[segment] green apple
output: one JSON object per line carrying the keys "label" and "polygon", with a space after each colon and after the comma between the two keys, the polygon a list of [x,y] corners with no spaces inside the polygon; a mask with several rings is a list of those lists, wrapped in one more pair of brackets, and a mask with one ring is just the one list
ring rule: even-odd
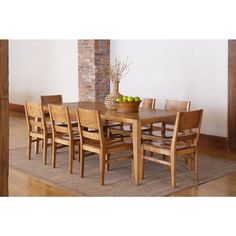
{"label": "green apple", "polygon": [[134,98],[132,97],[128,97],[127,100],[129,102],[133,102],[134,100]]}
{"label": "green apple", "polygon": [[116,102],[121,102],[122,100],[122,98],[121,97],[117,97],[116,100]]}
{"label": "green apple", "polygon": [[135,102],[139,102],[141,100],[140,97],[135,97],[134,100]]}
{"label": "green apple", "polygon": [[127,100],[128,97],[127,96],[123,96],[122,99],[123,100]]}
{"label": "green apple", "polygon": [[127,98],[123,98],[122,101],[123,103],[127,102]]}

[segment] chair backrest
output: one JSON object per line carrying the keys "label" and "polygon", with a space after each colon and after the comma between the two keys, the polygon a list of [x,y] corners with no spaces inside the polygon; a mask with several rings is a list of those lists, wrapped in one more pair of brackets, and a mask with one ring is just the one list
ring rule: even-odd
{"label": "chair backrest", "polygon": [[72,130],[71,121],[68,108],[67,106],[57,105],[49,104],[48,107],[49,107],[50,121],[51,121],[52,133],[54,137],[61,137],[65,135],[69,135],[69,138],[73,138],[73,134]]}
{"label": "chair backrest", "polygon": [[190,109],[190,105],[191,105],[190,101],[185,101],[169,100],[167,98],[165,106],[165,110],[180,111],[189,111]]}
{"label": "chair backrest", "polygon": [[154,98],[142,98],[142,100],[141,107],[145,108],[149,108],[154,109],[155,107],[156,99]]}
{"label": "chair backrest", "polygon": [[172,148],[174,148],[177,142],[181,141],[185,141],[190,142],[196,146],[197,146],[199,138],[201,125],[202,120],[203,110],[197,110],[195,111],[178,112],[176,119],[173,136],[172,143]]}
{"label": "chair backrest", "polygon": [[42,105],[38,103],[27,102],[26,101],[24,106],[25,108],[25,112],[27,124],[28,130],[29,132],[33,131],[34,132],[42,131],[46,133],[47,131],[45,118],[43,110]]}
{"label": "chair backrest", "polygon": [[41,96],[41,101],[42,105],[46,105],[50,104],[61,105],[63,103],[62,96],[63,95],[44,95],[46,96]]}
{"label": "chair backrest", "polygon": [[104,136],[102,127],[101,122],[100,115],[98,110],[93,110],[78,108],[76,113],[77,113],[78,126],[80,134],[80,139],[82,143],[86,143],[86,140],[93,140],[100,141],[100,144],[102,148],[104,144]]}

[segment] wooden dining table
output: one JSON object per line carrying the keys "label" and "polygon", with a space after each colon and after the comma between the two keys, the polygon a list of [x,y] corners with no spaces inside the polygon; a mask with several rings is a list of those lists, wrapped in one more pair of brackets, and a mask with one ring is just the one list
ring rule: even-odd
{"label": "wooden dining table", "polygon": [[68,106],[71,116],[72,120],[75,119],[75,115],[76,108],[94,109],[99,110],[102,120],[106,120],[111,121],[128,123],[132,125],[132,132],[133,150],[134,172],[134,181],[137,185],[140,183],[141,175],[140,171],[141,169],[141,129],[142,125],[171,121],[175,120],[177,113],[176,111],[170,111],[158,109],[140,108],[138,112],[133,113],[129,113],[119,112],[115,110],[110,110],[106,109],[104,104],[101,102],[72,102],[70,103],[63,103],[63,105]]}

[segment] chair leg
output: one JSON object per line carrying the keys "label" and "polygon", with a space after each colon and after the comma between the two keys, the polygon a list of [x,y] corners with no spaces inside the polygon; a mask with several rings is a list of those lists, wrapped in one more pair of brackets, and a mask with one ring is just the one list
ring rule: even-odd
{"label": "chair leg", "polygon": [[165,137],[166,127],[165,128],[165,123],[162,123],[161,131],[161,135],[164,137]]}
{"label": "chair leg", "polygon": [[85,152],[81,147],[80,152],[80,177],[83,178],[84,176],[84,156]]}
{"label": "chair leg", "polygon": [[187,158],[188,170],[191,171],[192,169],[192,160],[189,158]]}
{"label": "chair leg", "polygon": [[100,163],[100,184],[103,185],[104,185],[104,181],[105,169],[105,155],[104,153],[100,153],[99,155]]}
{"label": "chair leg", "polygon": [[[73,160],[76,160],[76,154],[75,156],[76,148],[76,142],[74,145],[74,153]],[[78,149],[78,151],[79,151],[79,150]]]}
{"label": "chair leg", "polygon": [[134,171],[134,167],[133,156],[131,159],[131,169],[132,179],[134,182],[135,178]]}
{"label": "chair leg", "polygon": [[30,135],[28,138],[28,159],[31,160],[31,150],[32,138]]}
{"label": "chair leg", "polygon": [[57,144],[54,142],[52,142],[52,165],[54,169],[56,166],[56,148]]}
{"label": "chair leg", "polygon": [[[163,154],[162,157],[163,160],[165,161],[169,161],[170,163],[170,157]],[[171,171],[170,165],[169,167],[167,164],[166,169],[167,171]]]}
{"label": "chair leg", "polygon": [[38,138],[36,138],[35,147],[35,154],[37,155],[39,152],[39,143],[40,139]]}
{"label": "chair leg", "polygon": [[176,159],[175,155],[172,154],[170,157],[171,161],[170,159],[171,163],[171,184],[172,188],[175,188],[176,184]]}
{"label": "chair leg", "polygon": [[[110,161],[109,160],[110,158],[110,154],[106,154],[105,157],[106,161]],[[107,162],[106,165],[106,171],[109,171],[110,167],[110,164]]]}
{"label": "chair leg", "polygon": [[107,133],[106,133],[108,138],[111,138],[111,135],[110,130],[111,129],[107,128]]}
{"label": "chair leg", "polygon": [[80,142],[78,142],[78,160],[80,163]]}
{"label": "chair leg", "polygon": [[48,139],[46,137],[44,138],[42,144],[43,142],[43,148],[44,146],[43,151],[43,162],[45,166],[47,163],[47,153]]}
{"label": "chair leg", "polygon": [[[164,160],[171,162],[170,161],[170,157],[168,156],[163,155],[164,157],[163,161]],[[168,164],[166,167],[166,170],[170,172],[171,170],[171,168]]]}
{"label": "chair leg", "polygon": [[[122,133],[121,132],[120,136],[122,143],[124,141],[124,137]],[[122,121],[121,126],[122,131],[123,130],[124,124]]]}
{"label": "chair leg", "polygon": [[186,166],[188,163],[188,158],[186,156],[184,159],[185,161]]}
{"label": "chair leg", "polygon": [[195,180],[197,183],[198,179],[198,151],[195,151],[194,156],[194,168]]}
{"label": "chair leg", "polygon": [[141,160],[141,179],[144,179],[144,160],[143,156],[145,155],[146,151],[142,149],[144,148],[142,146],[141,151],[141,156],[140,154]]}
{"label": "chair leg", "polygon": [[69,150],[69,173],[72,174],[73,165],[74,153],[74,144],[72,143],[70,143]]}

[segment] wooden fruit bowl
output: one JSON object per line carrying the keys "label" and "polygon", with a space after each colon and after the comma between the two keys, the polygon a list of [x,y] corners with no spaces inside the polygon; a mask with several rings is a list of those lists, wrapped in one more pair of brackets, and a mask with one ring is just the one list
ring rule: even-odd
{"label": "wooden fruit bowl", "polygon": [[138,112],[141,101],[137,101],[139,102],[117,102],[117,111],[120,112],[128,113],[131,112]]}

